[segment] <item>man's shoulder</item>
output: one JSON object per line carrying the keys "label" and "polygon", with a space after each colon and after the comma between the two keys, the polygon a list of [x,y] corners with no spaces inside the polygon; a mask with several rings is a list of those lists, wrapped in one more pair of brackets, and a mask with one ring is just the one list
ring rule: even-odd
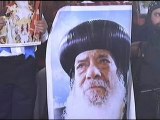
{"label": "man's shoulder", "polygon": [[54,110],[54,119],[63,119],[64,109],[65,111],[65,105],[64,107],[56,108]]}

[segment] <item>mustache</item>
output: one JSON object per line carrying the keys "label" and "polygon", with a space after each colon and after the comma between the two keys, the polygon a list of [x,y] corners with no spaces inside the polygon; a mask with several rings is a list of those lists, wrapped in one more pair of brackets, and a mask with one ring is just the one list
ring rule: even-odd
{"label": "mustache", "polygon": [[108,89],[110,86],[108,79],[107,81],[105,80],[99,80],[95,79],[93,80],[88,80],[84,83],[83,88],[84,93],[85,92],[90,89],[94,87],[101,87],[105,89]]}

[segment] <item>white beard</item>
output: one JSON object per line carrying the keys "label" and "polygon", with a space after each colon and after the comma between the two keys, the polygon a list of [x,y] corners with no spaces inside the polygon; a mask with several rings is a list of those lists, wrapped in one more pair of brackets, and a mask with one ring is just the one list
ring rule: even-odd
{"label": "white beard", "polygon": [[[66,119],[122,119],[124,112],[123,114],[125,103],[125,98],[126,90],[124,86],[123,78],[119,79],[118,79],[117,75],[112,75],[110,83],[110,89],[108,94],[105,98],[102,98],[102,102],[99,102],[102,104],[93,104],[96,102],[92,102],[88,100],[80,88],[79,90],[75,88],[75,84],[73,87],[73,90],[71,91],[66,103],[66,108],[63,117]],[[99,98],[98,100],[100,101]]]}

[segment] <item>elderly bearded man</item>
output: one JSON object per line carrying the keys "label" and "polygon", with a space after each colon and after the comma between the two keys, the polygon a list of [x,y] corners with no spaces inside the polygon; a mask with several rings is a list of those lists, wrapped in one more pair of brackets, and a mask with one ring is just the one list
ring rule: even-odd
{"label": "elderly bearded man", "polygon": [[55,119],[61,118],[68,119],[120,119],[125,118],[126,94],[126,90],[127,74],[129,63],[130,43],[130,39],[128,35],[120,25],[114,22],[106,20],[94,20],[85,22],[75,27],[65,36],[61,45],[60,52],[60,62],[62,66],[66,73],[70,76],[71,80],[71,87],[72,89],[67,100],[66,105],[64,109],[59,108],[55,110]]}

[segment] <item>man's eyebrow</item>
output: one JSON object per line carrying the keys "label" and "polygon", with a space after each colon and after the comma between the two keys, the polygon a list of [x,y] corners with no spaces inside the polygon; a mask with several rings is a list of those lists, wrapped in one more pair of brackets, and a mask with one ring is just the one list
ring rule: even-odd
{"label": "man's eyebrow", "polygon": [[83,58],[76,61],[76,63],[84,62],[88,59],[87,58],[86,56],[83,60]]}
{"label": "man's eyebrow", "polygon": [[75,61],[75,64],[87,61],[88,57],[89,56],[83,56],[79,58]]}
{"label": "man's eyebrow", "polygon": [[160,11],[157,11],[153,14],[160,14]]}
{"label": "man's eyebrow", "polygon": [[101,54],[97,57],[102,58],[104,57],[109,58],[109,55],[105,54]]}

